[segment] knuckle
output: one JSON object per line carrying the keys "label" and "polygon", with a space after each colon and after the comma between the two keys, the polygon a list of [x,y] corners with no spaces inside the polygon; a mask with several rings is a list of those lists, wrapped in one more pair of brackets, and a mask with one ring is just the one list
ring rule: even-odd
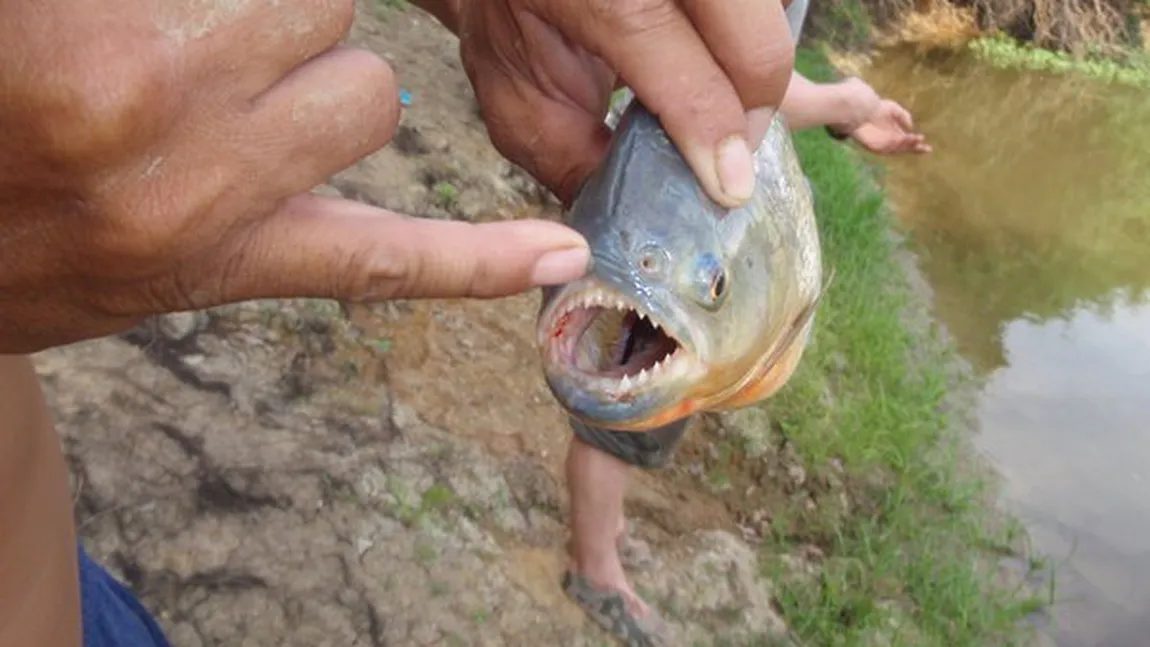
{"label": "knuckle", "polygon": [[41,107],[49,123],[43,132],[47,139],[49,154],[75,164],[96,163],[104,167],[117,164],[149,143],[163,124],[165,116],[174,115],[172,60],[161,51],[121,56],[105,62],[96,74],[91,68],[81,66],[57,76]]}
{"label": "knuckle", "polygon": [[604,24],[614,27],[621,37],[649,31],[665,24],[672,19],[677,10],[674,5],[666,0],[587,0],[587,16],[595,24]]}
{"label": "knuckle", "polygon": [[778,104],[784,95],[793,71],[794,59],[794,52],[789,42],[784,42],[774,39],[754,39],[736,53],[731,72],[732,80],[739,89],[745,108],[749,109]]}
{"label": "knuckle", "polygon": [[729,89],[721,75],[716,73],[710,73],[694,87],[686,89],[683,96],[682,107],[685,116],[693,120],[706,120],[706,114],[718,112],[716,105],[732,98]]}
{"label": "knuckle", "polygon": [[333,283],[330,287],[331,296],[345,298],[355,302],[372,301],[390,299],[402,294],[407,286],[412,282],[412,277],[418,277],[418,267],[412,267],[402,255],[393,253],[384,253],[374,244],[365,242],[349,252],[333,277]]}
{"label": "knuckle", "polygon": [[745,122],[744,112],[740,105],[739,98],[724,75],[716,71],[683,90],[680,99],[675,107],[674,122],[681,127],[688,127],[694,130],[708,143],[716,143],[721,139],[731,134],[734,125]]}
{"label": "knuckle", "polygon": [[489,298],[505,293],[497,279],[499,274],[493,266],[490,260],[484,260],[474,264],[466,280],[466,286],[461,296],[472,298]]}
{"label": "knuckle", "polygon": [[[497,256],[481,247],[475,251],[459,253],[452,258],[443,257],[435,269],[435,274],[438,281],[432,292],[439,296],[471,298],[487,298],[507,292],[502,284],[506,282],[506,256]],[[461,223],[463,227],[479,240],[482,235],[481,226],[473,223]]]}
{"label": "knuckle", "polygon": [[124,126],[126,121],[139,115],[144,109],[155,103],[156,97],[166,95],[167,71],[153,59],[138,57],[121,61],[118,66],[108,70],[109,74],[102,81],[92,84],[82,82],[78,84],[82,91],[80,104],[86,116],[98,126],[110,125],[118,127]]}

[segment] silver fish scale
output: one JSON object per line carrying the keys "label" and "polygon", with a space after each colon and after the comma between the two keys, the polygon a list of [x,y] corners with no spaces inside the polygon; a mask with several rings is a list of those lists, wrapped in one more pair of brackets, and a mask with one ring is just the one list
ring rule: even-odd
{"label": "silver fish scale", "polygon": [[[777,189],[774,193],[783,208],[796,209],[801,216],[791,220],[794,228],[793,234],[799,262],[798,273],[799,290],[804,300],[813,300],[822,288],[822,267],[821,248],[817,223],[814,215],[812,190],[806,181],[796,182],[794,178],[806,178],[794,150],[793,140],[783,117],[776,114],[761,145],[755,152],[754,158],[757,181],[762,182],[769,178],[776,183]],[[790,168],[779,168],[779,164],[786,164]]]}

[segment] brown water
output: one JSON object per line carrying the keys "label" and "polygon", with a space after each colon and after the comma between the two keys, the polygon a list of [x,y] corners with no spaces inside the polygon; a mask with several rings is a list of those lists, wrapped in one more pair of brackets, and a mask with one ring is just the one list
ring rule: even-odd
{"label": "brown water", "polygon": [[993,69],[964,56],[917,53],[910,48],[887,51],[863,74],[880,92],[905,104],[934,143],[934,155],[890,161],[885,181],[936,294],[937,313],[983,381],[978,444],[1005,477],[1004,502],[1028,524],[1036,548],[1050,557],[1056,568],[1057,598],[1051,632],[1059,647],[1139,647],[1150,642],[1150,294],[1150,107],[1135,92],[1080,79]]}

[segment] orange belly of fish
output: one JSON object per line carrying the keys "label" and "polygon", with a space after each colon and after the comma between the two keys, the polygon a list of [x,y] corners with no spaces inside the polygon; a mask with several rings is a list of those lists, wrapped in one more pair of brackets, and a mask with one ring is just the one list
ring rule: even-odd
{"label": "orange belly of fish", "polygon": [[793,375],[803,355],[806,346],[800,334],[779,357],[778,361],[760,368],[744,387],[729,397],[713,405],[713,410],[730,410],[747,406],[771,397],[785,385]]}

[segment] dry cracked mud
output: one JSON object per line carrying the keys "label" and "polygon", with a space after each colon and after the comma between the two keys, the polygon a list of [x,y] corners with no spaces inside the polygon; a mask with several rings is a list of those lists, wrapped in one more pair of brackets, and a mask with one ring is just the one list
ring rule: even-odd
{"label": "dry cracked mud", "polygon": [[[41,353],[36,359],[70,459],[81,537],[92,554],[131,585],[160,619],[177,647],[243,646],[610,645],[610,639],[565,598],[559,586],[566,538],[562,462],[568,436],[565,419],[543,382],[532,337],[538,294],[497,301],[403,302],[346,310],[326,301],[267,301],[163,317],[124,334]],[[500,157],[487,140],[450,34],[415,9],[363,2],[351,40],[387,56],[413,100],[394,142],[320,189],[417,215],[478,220],[550,211],[543,191]],[[640,588],[677,626],[684,645],[759,645],[786,632],[758,563],[755,535],[770,515],[739,507],[748,499],[705,481],[714,435],[728,432],[715,418],[693,429],[672,469],[638,476],[626,504],[641,550],[630,566]],[[770,439],[760,438],[769,477],[805,481]]]}

